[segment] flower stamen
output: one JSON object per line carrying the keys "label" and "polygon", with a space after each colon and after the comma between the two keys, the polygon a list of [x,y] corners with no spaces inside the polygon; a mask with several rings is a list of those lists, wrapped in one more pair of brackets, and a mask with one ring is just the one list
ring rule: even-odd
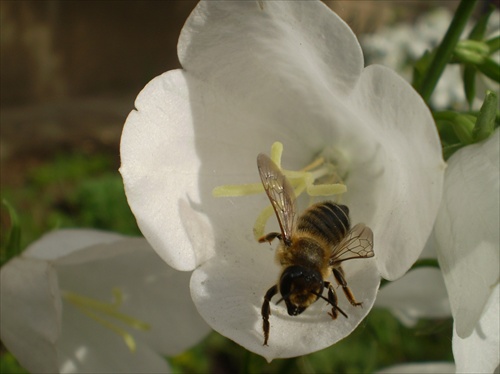
{"label": "flower stamen", "polygon": [[[274,142],[271,148],[270,157],[288,179],[294,189],[295,196],[298,197],[305,191],[310,197],[340,195],[346,192],[347,188],[338,174],[336,166],[321,156],[302,169],[297,171],[281,169],[281,158],[283,151],[283,144],[279,142]],[[214,188],[212,192],[214,197],[233,197],[250,195],[265,192],[262,183],[250,183],[252,184],[229,185],[223,185]],[[261,212],[257,218],[253,228],[253,232],[256,240],[263,236],[266,224],[268,220],[273,214],[273,209],[270,204]],[[318,183],[318,181],[332,181],[341,183]]]}
{"label": "flower stamen", "polygon": [[116,288],[112,290],[113,298],[111,303],[104,302],[69,291],[62,291],[62,298],[67,301],[88,317],[97,322],[106,328],[119,335],[132,353],[136,350],[136,345],[134,337],[122,327],[115,322],[109,321],[113,319],[137,330],[146,331],[150,329],[150,325],[140,320],[119,311],[122,304],[123,296],[122,291]]}

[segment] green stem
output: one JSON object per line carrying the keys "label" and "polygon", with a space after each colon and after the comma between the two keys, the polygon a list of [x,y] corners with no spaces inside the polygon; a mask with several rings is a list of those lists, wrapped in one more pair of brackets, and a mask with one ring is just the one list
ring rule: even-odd
{"label": "green stem", "polygon": [[473,10],[477,0],[462,0],[448,29],[441,43],[437,49],[435,55],[426,72],[418,91],[426,103],[428,102],[447,64],[450,60],[454,50]]}
{"label": "green stem", "polygon": [[489,48],[489,52],[490,54],[495,52],[500,49],[500,35],[486,41],[486,43]]}

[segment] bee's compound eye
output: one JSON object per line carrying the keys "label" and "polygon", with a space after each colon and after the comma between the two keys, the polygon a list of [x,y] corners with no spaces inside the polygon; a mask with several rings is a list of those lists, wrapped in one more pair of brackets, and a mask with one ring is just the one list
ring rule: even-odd
{"label": "bee's compound eye", "polygon": [[291,293],[296,292],[300,290],[322,288],[323,286],[323,280],[321,275],[318,271],[300,266],[294,265],[296,266],[291,266],[285,269],[281,276],[279,288],[283,298],[289,297]]}
{"label": "bee's compound eye", "polygon": [[282,273],[279,286],[279,289],[284,299],[287,299],[296,287],[296,283],[299,278],[303,277],[304,273],[304,268],[300,266],[291,266],[286,268],[284,272]]}

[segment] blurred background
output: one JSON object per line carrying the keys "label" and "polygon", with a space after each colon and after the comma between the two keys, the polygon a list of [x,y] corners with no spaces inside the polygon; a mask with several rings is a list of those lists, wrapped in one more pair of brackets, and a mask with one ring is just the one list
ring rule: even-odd
{"label": "blurred background", "polygon": [[[176,52],[177,38],[185,20],[197,1],[72,1],[60,0],[4,1],[0,3],[1,47],[0,74],[1,137],[0,150],[1,186],[22,186],[26,181],[26,171],[61,152],[80,152],[86,154],[101,152],[111,155],[116,166],[118,166],[118,146],[122,126],[128,112],[132,109],[135,96],[152,78],[168,70],[180,67]],[[387,24],[404,21],[413,22],[418,15],[434,7],[443,6],[454,9],[459,1],[326,1],[336,12],[348,22],[357,35],[374,32]]]}
{"label": "blurred background", "polygon": [[[22,249],[47,231],[61,227],[91,227],[131,234],[140,234],[127,204],[118,172],[120,135],[126,116],[134,107],[134,99],[142,88],[154,77],[166,71],[180,67],[176,52],[177,39],[184,22],[197,2],[189,0],[175,1],[78,1],[56,0],[11,1],[1,0],[0,5],[0,184],[2,198],[8,201],[19,214]],[[335,346],[335,354],[330,351],[317,353],[315,361],[298,361],[283,368],[316,369],[316,362],[333,358],[343,366],[335,368],[344,372],[361,370],[349,364],[375,359],[365,353],[368,345],[385,342],[391,350],[386,355],[399,361],[425,359],[452,360],[450,343],[451,321],[440,322],[438,333],[425,334],[417,341],[405,340],[406,336],[415,336],[414,331],[404,328],[385,312],[374,312],[366,324],[380,327],[373,341],[356,334]],[[325,1],[347,22],[358,36],[375,33],[388,25],[405,22],[411,27],[420,15],[438,7],[444,7],[452,11],[458,6],[458,0],[366,1]],[[185,372],[209,370],[220,373],[237,371],[237,356],[249,358],[232,343],[215,334],[204,343],[186,355],[173,360],[174,366]],[[4,246],[11,223],[9,211],[2,206],[0,217],[0,246]],[[13,359],[1,344],[0,361],[2,373],[17,370]],[[260,358],[254,358],[256,370],[282,371],[283,362],[269,366]],[[385,356],[379,352],[371,367],[383,365]],[[188,366],[194,355],[204,355],[198,366]],[[365,342],[356,349],[353,342]],[[486,1],[477,6],[478,11],[486,5]],[[392,335],[383,331],[396,331],[396,338]],[[408,351],[417,352],[409,358]],[[425,352],[415,348],[425,346]]]}

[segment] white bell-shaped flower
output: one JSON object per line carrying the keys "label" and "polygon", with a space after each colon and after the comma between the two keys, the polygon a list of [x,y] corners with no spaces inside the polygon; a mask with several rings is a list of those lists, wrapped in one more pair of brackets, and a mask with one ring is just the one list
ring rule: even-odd
{"label": "white bell-shaped flower", "polygon": [[[438,319],[451,317],[451,312],[448,294],[445,286],[442,272],[439,268],[430,266],[423,266],[410,271],[401,278],[382,287],[379,292],[375,303],[375,307],[380,307],[389,309],[406,327],[414,327],[420,319]],[[423,261],[437,261],[435,238],[431,235],[421,255],[419,260]]]}
{"label": "white bell-shaped flower", "polygon": [[[269,359],[305,354],[331,345],[351,332],[369,311],[377,293],[379,274],[388,279],[395,279],[403,275],[419,256],[431,231],[440,201],[444,168],[439,140],[430,111],[418,95],[404,80],[388,69],[380,66],[365,67],[359,43],[350,28],[320,1],[201,1],[188,18],[179,38],[178,53],[183,69],[170,71],[152,80],[139,95],[124,127],[121,144],[122,174],[128,200],[142,232],[161,257],[173,267],[184,270],[196,269],[191,280],[191,293],[200,313],[212,327],[247,348]],[[252,230],[255,220],[269,202],[266,196],[214,198],[212,192],[217,186],[259,182],[255,159],[260,152],[267,153],[276,140],[284,145],[282,167],[288,170],[300,170],[320,158],[331,168],[321,178],[342,180],[348,190],[340,197],[331,196],[349,207],[353,224],[363,222],[374,231],[375,259],[346,262],[345,269],[348,284],[363,307],[352,308],[341,294],[339,304],[350,318],[339,317],[334,323],[327,314],[328,307],[322,300],[298,317],[287,316],[284,306],[272,303],[270,347],[263,347],[260,310],[265,291],[277,281],[280,269],[273,261],[273,252],[256,242]],[[307,203],[302,199],[299,205],[303,208]]]}
{"label": "white bell-shaped flower", "polygon": [[143,238],[131,238],[95,230],[59,230],[48,234],[28,247],[21,255],[10,260],[0,271],[2,301],[0,305],[2,342],[29,372],[72,373],[169,372],[169,367],[163,355],[176,355],[200,341],[210,330],[195,309],[189,293],[189,274],[173,270],[162,261]]}
{"label": "white bell-shaped flower", "polygon": [[499,322],[498,318],[499,300],[500,252],[500,131],[498,128],[491,137],[480,143],[465,147],[456,152],[450,159],[445,178],[443,201],[436,221],[435,234],[439,261],[450,300],[451,309],[454,320],[453,350],[458,372],[468,372],[472,371],[493,372],[500,364]]}
{"label": "white bell-shaped flower", "polygon": [[500,131],[496,130],[492,136],[483,142],[462,148],[449,159],[445,180],[443,199],[439,214],[436,222],[435,233],[438,257],[450,299],[451,308],[458,336],[464,338],[470,335],[475,327],[492,292],[499,281],[500,271]]}

